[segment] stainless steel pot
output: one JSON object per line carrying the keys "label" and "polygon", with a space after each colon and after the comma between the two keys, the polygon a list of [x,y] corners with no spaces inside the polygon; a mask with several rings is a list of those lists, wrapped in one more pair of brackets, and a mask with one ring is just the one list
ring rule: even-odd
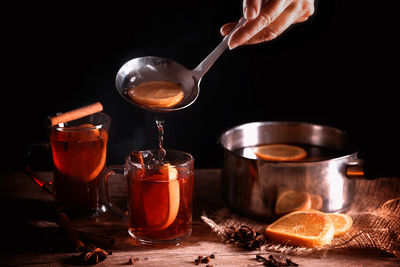
{"label": "stainless steel pot", "polygon": [[[355,184],[354,177],[363,177],[362,165],[357,157],[357,151],[353,150],[348,140],[348,135],[344,131],[331,127],[299,122],[255,122],[238,126],[228,130],[221,135],[219,141],[224,150],[225,156],[222,172],[222,193],[228,207],[234,211],[246,216],[268,221],[276,218],[275,207],[277,198],[284,192],[291,190],[307,193],[314,196],[320,196],[323,205],[318,208],[324,212],[339,212],[347,210],[352,204],[355,192]],[[335,157],[322,160],[317,160],[294,162],[273,162],[253,158],[242,155],[237,152],[240,148],[270,143],[279,143],[305,145],[320,147],[336,151]]]}

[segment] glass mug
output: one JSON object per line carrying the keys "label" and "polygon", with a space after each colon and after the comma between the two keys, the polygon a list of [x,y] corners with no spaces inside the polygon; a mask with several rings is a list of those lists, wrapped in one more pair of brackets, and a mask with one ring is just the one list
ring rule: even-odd
{"label": "glass mug", "polygon": [[101,174],[105,167],[106,159],[108,132],[111,122],[111,118],[104,113],[99,112],[79,119],[49,127],[49,136],[53,162],[54,188],[55,193],[54,196],[56,205],[61,207],[69,215],[73,217],[88,216],[97,215],[101,210],[101,195],[100,180]]}
{"label": "glass mug", "polygon": [[[104,171],[102,184],[104,201],[107,207],[112,211],[123,218],[127,218],[128,224],[128,232],[135,242],[139,244],[152,246],[157,245],[178,245],[183,240],[190,236],[192,228],[192,208],[194,164],[194,158],[189,154],[181,151],[167,150],[164,160],[168,164],[160,164],[157,160],[159,150],[147,150],[141,152],[144,161],[140,162],[133,152],[127,157],[123,166],[119,165],[111,166]],[[108,182],[111,176],[116,173],[123,174],[127,177],[128,196],[127,194],[128,212],[121,211],[110,199],[108,187]]]}

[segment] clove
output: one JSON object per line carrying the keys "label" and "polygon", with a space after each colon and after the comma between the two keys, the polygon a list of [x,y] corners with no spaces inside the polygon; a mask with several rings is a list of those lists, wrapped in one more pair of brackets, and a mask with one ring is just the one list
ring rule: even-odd
{"label": "clove", "polygon": [[256,255],[256,260],[261,261],[262,261],[264,266],[272,267],[289,266],[299,266],[298,264],[294,262],[290,259],[279,256],[277,258],[272,255],[269,255],[267,259],[259,254]]}
{"label": "clove", "polygon": [[205,267],[209,266],[213,266],[207,263],[210,263],[211,259],[215,259],[215,255],[214,254],[210,254],[212,255],[206,256],[199,255],[194,261],[195,264],[198,265],[201,263],[206,264],[208,265]]}

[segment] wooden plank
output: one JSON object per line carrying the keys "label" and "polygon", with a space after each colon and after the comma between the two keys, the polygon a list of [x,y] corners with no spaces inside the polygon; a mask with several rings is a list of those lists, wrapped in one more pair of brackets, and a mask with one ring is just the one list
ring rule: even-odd
{"label": "wooden plank", "polygon": [[[94,233],[114,236],[116,240],[115,246],[110,247],[112,254],[106,260],[96,266],[119,266],[127,265],[130,257],[139,259],[133,266],[195,266],[194,261],[199,255],[207,256],[213,253],[217,257],[209,262],[214,266],[261,266],[255,259],[256,254],[270,255],[271,253],[256,251],[247,251],[237,246],[222,242],[199,217],[204,212],[210,213],[224,207],[219,192],[220,170],[196,170],[194,189],[194,202],[193,231],[191,236],[179,246],[167,247],[145,247],[134,244],[128,235],[126,223],[114,215],[108,212],[95,220],[72,220],[78,230]],[[68,242],[62,232],[59,231],[56,224],[40,217],[33,219],[15,211],[12,215],[17,218],[6,218],[10,220],[9,227],[14,221],[27,220],[8,230],[19,237],[25,237],[21,246],[16,246],[12,249],[3,249],[0,253],[0,266],[65,266],[72,255],[76,255],[66,243]],[[343,250],[330,252],[325,255],[316,255],[305,257],[293,256],[289,257],[302,266],[399,266],[395,258],[383,254],[375,250]],[[16,205],[25,205],[32,202],[30,209],[45,208],[51,198],[37,189],[33,183],[21,173],[3,174],[0,180],[2,199],[14,200]],[[124,177],[115,177],[110,186],[111,193],[115,195],[115,199],[123,204],[124,195],[126,191],[126,182]],[[49,172],[44,174],[48,179],[51,175]],[[28,229],[20,229],[21,224]],[[18,231],[24,233],[18,235]],[[206,266],[204,263],[198,266]]]}
{"label": "wooden plank", "polygon": [[[255,260],[255,255],[261,253],[256,251],[244,251],[233,246],[224,244],[220,242],[202,241],[195,244],[186,244],[172,249],[164,248],[134,248],[127,250],[119,251],[115,251],[103,262],[96,266],[115,266],[128,265],[129,258],[139,259],[133,266],[195,266],[194,261],[199,255],[208,256],[206,255],[215,254],[215,258],[209,262],[214,266],[260,266],[259,262]],[[387,266],[398,266],[394,257],[385,257],[375,251],[344,251],[339,254],[329,254],[325,256],[301,257],[296,256],[288,257],[301,266]],[[15,255],[7,256],[2,255],[2,266],[63,266],[67,265],[68,259],[75,254],[69,253],[49,253],[45,254],[31,253],[20,253],[17,258]],[[261,254],[267,257],[271,254],[263,252]],[[205,266],[204,263],[199,266]]]}

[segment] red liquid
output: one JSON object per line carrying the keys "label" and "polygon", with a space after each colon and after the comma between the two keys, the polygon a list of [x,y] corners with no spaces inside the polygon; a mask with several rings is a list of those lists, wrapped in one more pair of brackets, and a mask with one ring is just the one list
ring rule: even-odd
{"label": "red liquid", "polygon": [[54,165],[54,180],[56,193],[55,197],[57,204],[65,208],[66,211],[81,213],[87,212],[92,213],[96,211],[99,205],[100,195],[100,175],[105,166],[106,152],[106,147],[108,136],[107,131],[94,129],[86,131],[53,131],[50,136]]}
{"label": "red liquid", "polygon": [[142,243],[155,244],[168,244],[168,240],[175,244],[175,241],[187,236],[190,234],[192,225],[192,206],[193,184],[193,171],[188,172],[188,170],[178,171],[178,178],[170,180],[168,176],[155,170],[147,170],[145,175],[141,177],[133,172],[128,172],[128,208],[129,214],[128,218],[129,226],[129,232],[135,239],[139,239]]}

